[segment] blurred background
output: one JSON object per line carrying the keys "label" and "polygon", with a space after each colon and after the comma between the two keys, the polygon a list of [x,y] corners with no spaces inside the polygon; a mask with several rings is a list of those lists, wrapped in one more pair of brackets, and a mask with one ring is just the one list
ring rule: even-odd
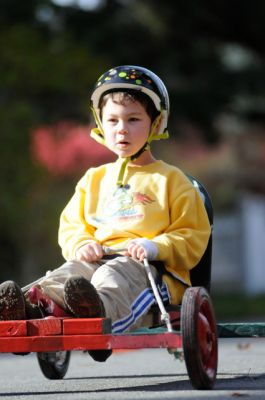
{"label": "blurred background", "polygon": [[93,122],[89,110],[89,96],[96,79],[109,68],[122,64],[140,65],[151,69],[163,79],[168,89],[171,101],[170,140],[156,143],[154,149],[155,156],[178,166],[201,181],[206,187],[212,199],[215,212],[212,281],[212,293],[218,316],[226,318],[265,317],[265,281],[264,277],[265,239],[265,33],[264,25],[265,3],[259,0],[184,0],[60,0],[0,0],[0,129],[1,133],[0,158],[1,193],[0,200],[0,244],[1,258],[0,281],[13,278],[22,286],[64,262],[56,239],[60,213],[72,194],[76,183],[87,168],[112,160],[112,156],[106,149],[90,139],[89,134]]}

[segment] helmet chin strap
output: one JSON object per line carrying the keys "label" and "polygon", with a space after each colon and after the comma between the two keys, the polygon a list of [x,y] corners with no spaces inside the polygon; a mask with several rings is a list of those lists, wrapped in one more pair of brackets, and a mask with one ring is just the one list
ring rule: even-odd
{"label": "helmet chin strap", "polygon": [[149,143],[147,141],[142,148],[136,153],[133,155],[129,157],[122,158],[123,160],[122,164],[121,165],[119,173],[116,184],[117,184],[118,187],[123,187],[124,176],[126,167],[129,162],[134,160],[138,158],[142,153],[150,147]]}
{"label": "helmet chin strap", "polygon": [[[143,152],[150,148],[150,143],[154,140],[167,139],[169,136],[167,129],[163,133],[157,134],[158,129],[161,122],[162,116],[162,111],[156,118],[153,122],[151,126],[151,130],[148,139],[144,145],[133,155],[129,157],[121,157],[122,161],[116,184],[119,188],[124,186],[124,176],[126,167],[129,162],[134,160],[138,158]],[[103,128],[100,120],[98,116],[93,107],[91,108],[92,112],[98,128],[92,128],[90,136],[97,141],[97,142],[106,146]]]}

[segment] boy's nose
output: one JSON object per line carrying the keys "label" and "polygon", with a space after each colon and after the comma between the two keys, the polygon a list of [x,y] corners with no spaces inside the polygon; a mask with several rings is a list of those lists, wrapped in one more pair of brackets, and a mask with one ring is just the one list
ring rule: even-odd
{"label": "boy's nose", "polygon": [[122,134],[126,134],[128,133],[128,129],[127,129],[125,124],[122,122],[121,122],[118,127],[118,133]]}
{"label": "boy's nose", "polygon": [[118,133],[121,134],[126,134],[129,132],[124,128],[120,129],[119,129]]}

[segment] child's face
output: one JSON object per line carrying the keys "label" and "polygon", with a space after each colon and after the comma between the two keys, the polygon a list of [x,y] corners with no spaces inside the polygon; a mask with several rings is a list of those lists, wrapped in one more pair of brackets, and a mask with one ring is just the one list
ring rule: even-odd
{"label": "child's face", "polygon": [[105,143],[109,149],[122,158],[134,155],[147,141],[151,128],[151,119],[140,102],[136,101],[135,102],[128,100],[122,104],[115,103],[110,97],[102,109],[102,126],[104,131]]}

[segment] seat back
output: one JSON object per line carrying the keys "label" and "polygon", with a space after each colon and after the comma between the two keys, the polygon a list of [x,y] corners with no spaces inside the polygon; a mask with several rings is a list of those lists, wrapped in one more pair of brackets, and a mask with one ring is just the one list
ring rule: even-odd
{"label": "seat back", "polygon": [[[210,293],[211,279],[212,252],[212,231],[207,246],[207,247],[201,259],[197,265],[190,271],[190,275],[192,286],[202,286],[206,288]],[[193,185],[199,192],[203,200],[208,217],[211,227],[213,227],[213,209],[211,200],[209,195],[204,186],[198,181],[194,178],[190,176],[188,177]]]}
{"label": "seat back", "polygon": [[[212,231],[205,251],[201,259],[195,267],[190,271],[190,275],[191,281],[192,286],[201,286],[207,289],[210,293],[211,279],[212,251]],[[203,200],[204,204],[208,217],[211,227],[213,227],[213,209],[211,200],[209,195],[205,188],[201,183],[191,176],[187,176],[190,180],[193,185],[199,192]],[[166,309],[170,316],[170,318],[173,329],[178,330],[180,329],[180,317],[181,313],[180,309],[180,305],[175,305],[167,304]],[[150,326],[155,327],[160,326],[165,324],[161,319],[161,314],[159,309],[157,305],[151,307],[152,323]],[[161,277],[165,270],[164,264],[160,261],[152,261],[152,264],[156,266],[157,270],[161,272]]]}

